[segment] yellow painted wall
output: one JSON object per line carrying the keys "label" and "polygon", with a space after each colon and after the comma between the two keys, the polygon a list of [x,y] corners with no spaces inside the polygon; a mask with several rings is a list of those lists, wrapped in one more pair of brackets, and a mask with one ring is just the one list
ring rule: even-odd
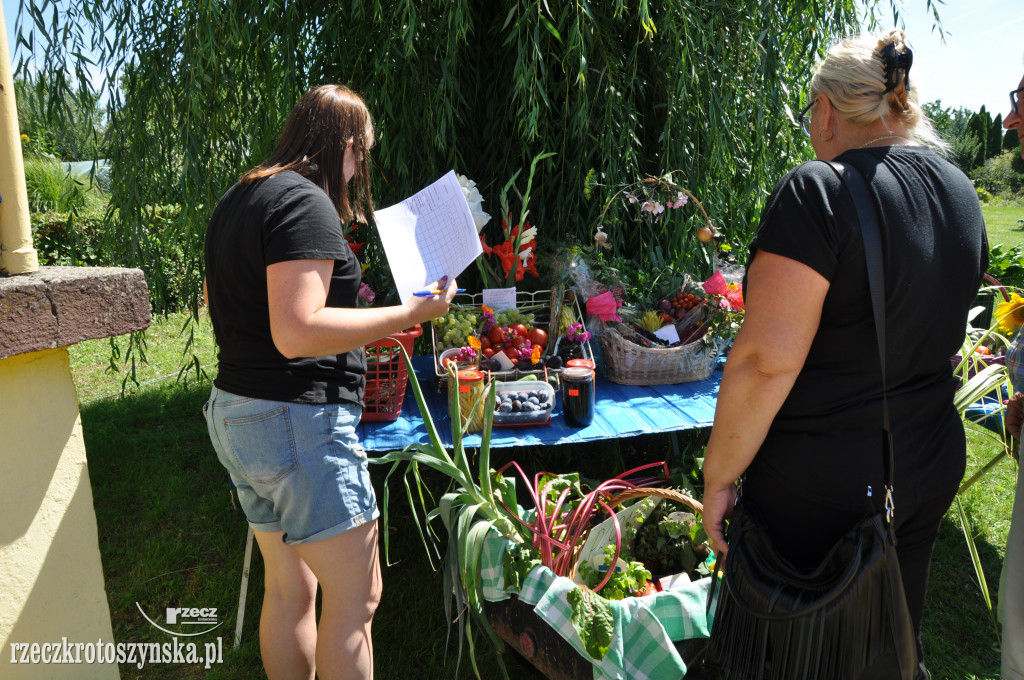
{"label": "yellow painted wall", "polygon": [[119,677],[117,665],[77,665],[11,664],[12,643],[57,643],[114,642],[105,592],[94,510],[76,394],[66,348],[27,353],[0,361],[0,489],[0,677],[10,680],[34,678],[87,678],[97,680]]}

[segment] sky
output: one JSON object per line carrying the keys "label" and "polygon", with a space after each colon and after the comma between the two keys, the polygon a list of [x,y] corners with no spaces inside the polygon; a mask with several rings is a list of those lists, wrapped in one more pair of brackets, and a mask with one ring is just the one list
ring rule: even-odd
{"label": "sky", "polygon": [[[948,0],[938,8],[947,34],[945,45],[932,30],[932,17],[927,11],[926,0],[904,0],[905,11],[903,17],[906,33],[916,53],[910,79],[919,78],[917,84],[923,103],[940,99],[945,107],[964,107],[975,112],[984,104],[992,117],[1001,112],[1005,116],[1009,109],[1008,91],[1015,89],[1024,71],[1024,0]],[[16,43],[14,32],[19,0],[0,0],[3,4],[9,48],[12,52]],[[890,11],[884,13],[884,27],[893,25]]]}
{"label": "sky", "polygon": [[[925,0],[906,0],[905,32],[914,50],[914,61],[911,71],[911,82],[916,78],[922,103],[941,100],[944,107],[963,107],[976,112],[983,104],[993,119],[998,112],[1005,117],[1009,111],[1009,92],[1017,87],[1024,72],[1024,0],[948,0],[938,7],[944,30],[948,32],[944,46],[932,29],[932,16],[927,12]],[[883,25],[892,26],[891,10]]]}

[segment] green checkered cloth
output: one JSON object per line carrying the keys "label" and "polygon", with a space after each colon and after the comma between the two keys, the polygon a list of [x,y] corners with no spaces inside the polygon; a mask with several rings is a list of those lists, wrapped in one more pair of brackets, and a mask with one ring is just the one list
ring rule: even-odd
{"label": "green checkered cloth", "polygon": [[[578,586],[570,578],[556,576],[548,567],[538,566],[531,571],[518,595],[521,601],[534,606],[534,611],[585,658],[592,662],[595,680],[679,680],[686,673],[686,667],[672,642],[709,636],[710,620],[706,613],[706,604],[711,581],[710,577],[676,588],[647,596],[611,601],[615,630],[610,649],[602,660],[593,659],[586,651],[572,623],[572,611],[566,597],[568,592]],[[493,529],[485,542],[481,566],[484,597],[492,601],[506,600],[516,591],[503,589],[502,561],[509,542]]]}

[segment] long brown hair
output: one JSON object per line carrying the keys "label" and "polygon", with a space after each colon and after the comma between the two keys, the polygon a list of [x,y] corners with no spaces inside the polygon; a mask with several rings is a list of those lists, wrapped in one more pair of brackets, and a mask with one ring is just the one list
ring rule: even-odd
{"label": "long brown hair", "polygon": [[[329,84],[317,87],[304,94],[290,113],[274,150],[263,163],[242,175],[239,182],[246,184],[289,170],[295,171],[315,183],[327,193],[343,221],[357,220],[364,223],[373,213],[369,176],[369,151],[374,142],[372,121],[363,99],[345,86]],[[345,150],[350,138],[353,142],[356,170],[351,182],[346,182],[344,171]]]}

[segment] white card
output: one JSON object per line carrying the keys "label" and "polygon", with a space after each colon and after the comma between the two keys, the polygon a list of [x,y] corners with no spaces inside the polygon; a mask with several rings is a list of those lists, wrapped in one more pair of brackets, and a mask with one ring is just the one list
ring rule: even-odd
{"label": "white card", "polygon": [[491,288],[482,290],[482,303],[495,311],[500,311],[506,309],[514,309],[517,307],[516,300],[516,289],[514,286],[510,288]]}
{"label": "white card", "polygon": [[498,361],[500,366],[499,370],[504,371],[508,371],[515,368],[510,359],[503,351],[499,351],[490,358]]}
{"label": "white card", "polygon": [[672,324],[666,324],[656,331],[654,333],[655,336],[668,342],[669,344],[678,343],[680,340],[676,327]]}

